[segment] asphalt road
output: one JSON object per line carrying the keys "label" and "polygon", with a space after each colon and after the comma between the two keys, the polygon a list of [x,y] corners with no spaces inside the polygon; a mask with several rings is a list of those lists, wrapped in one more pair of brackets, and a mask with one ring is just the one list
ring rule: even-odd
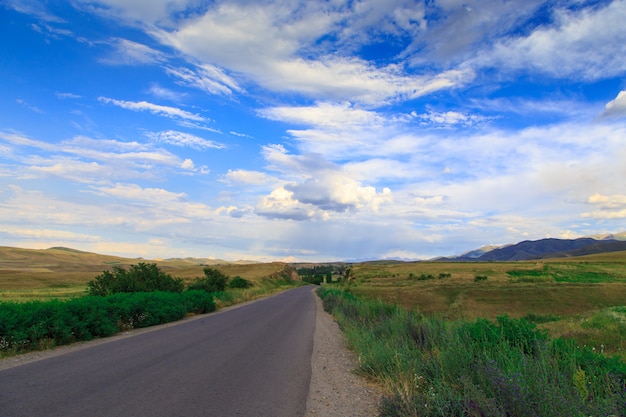
{"label": "asphalt road", "polygon": [[311,359],[315,321],[315,299],[310,287],[302,287],[227,311],[216,313],[157,330],[105,343],[0,371],[0,417],[41,416],[83,417],[110,416],[120,417],[145,416],[191,417],[196,416],[298,417],[304,415],[311,374]]}

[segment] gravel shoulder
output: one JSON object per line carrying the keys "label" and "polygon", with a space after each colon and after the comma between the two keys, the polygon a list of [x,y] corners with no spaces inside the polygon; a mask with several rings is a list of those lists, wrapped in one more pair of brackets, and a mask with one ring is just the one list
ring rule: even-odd
{"label": "gravel shoulder", "polygon": [[330,314],[324,311],[320,298],[315,294],[317,307],[316,322],[312,360],[312,373],[310,389],[305,417],[374,417],[378,415],[378,410],[377,406],[383,392],[379,387],[369,382],[355,372],[358,366],[358,360],[356,354],[348,349],[346,340],[338,325]]}

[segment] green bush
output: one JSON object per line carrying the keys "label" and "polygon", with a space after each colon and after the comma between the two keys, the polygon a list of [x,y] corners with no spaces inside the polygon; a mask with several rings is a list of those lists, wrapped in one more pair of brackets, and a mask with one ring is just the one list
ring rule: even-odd
{"label": "green bush", "polygon": [[200,278],[196,278],[193,283],[188,286],[188,289],[195,290],[201,290],[207,292],[216,292],[225,291],[229,278],[229,277],[217,269],[209,267],[205,267],[204,272],[205,276]]}
{"label": "green bush", "polygon": [[169,274],[164,273],[156,264],[139,263],[138,265],[131,265],[128,270],[119,266],[114,266],[112,271],[104,271],[93,280],[88,283],[88,291],[89,295],[95,295],[104,296],[119,293],[146,292],[158,291],[173,292],[179,293],[183,291],[184,287],[183,279],[178,278],[174,278]]}
{"label": "green bush", "polygon": [[216,310],[216,305],[213,296],[205,291],[197,290],[186,290],[183,294],[186,301],[187,307],[187,311],[193,313],[198,314],[202,314],[211,312]]}
{"label": "green bush", "polygon": [[182,318],[188,313],[207,313],[216,309],[213,295],[203,291],[186,291],[182,293],[165,292],[133,293],[117,293],[108,297],[96,296],[88,296],[67,301],[56,301],[20,303],[0,303],[0,352],[25,351],[112,335],[124,330],[146,327],[178,320]]}
{"label": "green bush", "polygon": [[235,276],[228,284],[229,288],[238,288],[243,289],[247,288],[252,287],[253,284],[249,281],[239,276]]}

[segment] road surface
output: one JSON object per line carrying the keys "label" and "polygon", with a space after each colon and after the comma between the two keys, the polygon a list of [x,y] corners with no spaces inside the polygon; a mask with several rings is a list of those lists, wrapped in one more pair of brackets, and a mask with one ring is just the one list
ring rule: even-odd
{"label": "road surface", "polygon": [[233,309],[131,337],[116,340],[0,371],[0,417],[42,416],[83,417],[111,416],[120,417],[142,416],[219,417],[241,416],[248,417],[296,417],[304,415],[311,376],[311,360],[316,312],[315,299],[310,287],[301,287]]}

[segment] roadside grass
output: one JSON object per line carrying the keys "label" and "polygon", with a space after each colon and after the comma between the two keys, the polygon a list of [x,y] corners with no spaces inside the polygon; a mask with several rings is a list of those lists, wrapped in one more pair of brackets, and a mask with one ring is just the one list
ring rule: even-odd
{"label": "roadside grass", "polygon": [[380,417],[423,416],[554,416],[626,415],[625,364],[617,359],[604,356],[587,347],[578,347],[575,342],[562,339],[550,339],[546,333],[528,320],[499,316],[493,321],[482,318],[470,320],[448,320],[426,315],[378,300],[362,298],[341,289],[326,286],[318,290],[326,310],[334,314],[352,346],[358,354],[360,370],[383,385],[390,394],[380,402]]}

